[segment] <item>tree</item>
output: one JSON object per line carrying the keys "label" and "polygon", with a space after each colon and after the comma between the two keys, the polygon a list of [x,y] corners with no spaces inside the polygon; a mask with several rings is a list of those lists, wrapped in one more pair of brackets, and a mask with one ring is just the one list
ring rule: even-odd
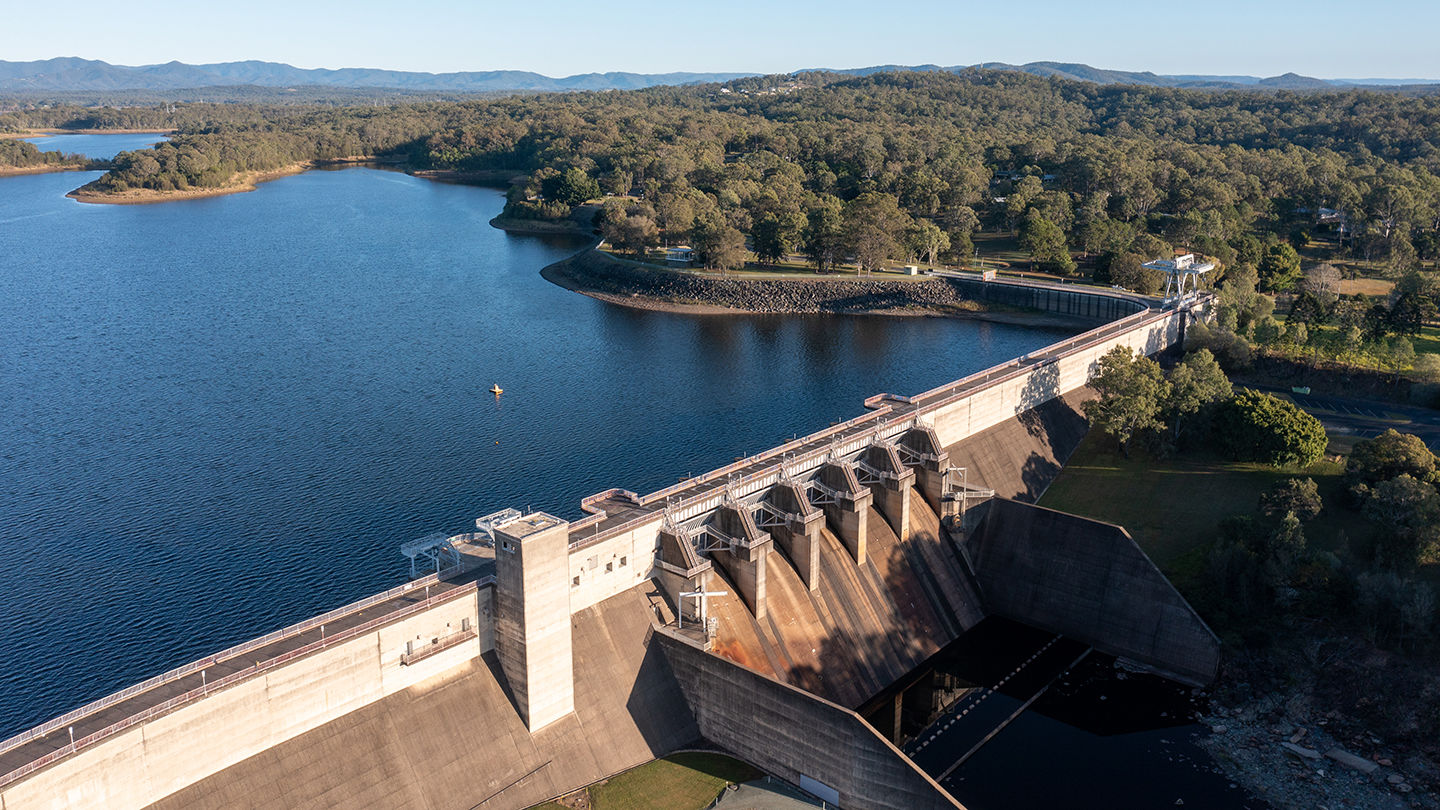
{"label": "tree", "polygon": [[826,272],[834,269],[844,255],[844,235],[841,202],[832,196],[824,195],[808,213],[806,226],[802,234],[802,243],[806,255],[819,272]]}
{"label": "tree", "polygon": [[1284,325],[1269,315],[1254,323],[1253,334],[1255,342],[1261,346],[1270,347],[1277,345],[1284,339],[1286,333]]}
{"label": "tree", "polygon": [[1435,318],[1437,309],[1434,298],[1420,291],[1412,290],[1401,293],[1396,297],[1387,314],[1388,325],[1396,333],[1401,335],[1418,336],[1425,324]]}
{"label": "tree", "polygon": [[1413,373],[1416,379],[1425,382],[1440,382],[1440,355],[1426,353],[1418,356],[1414,362]]}
{"label": "tree", "polygon": [[759,261],[768,264],[778,263],[791,253],[799,239],[804,220],[799,218],[768,213],[762,216],[754,225],[751,232],[753,247]]}
{"label": "tree", "polygon": [[1037,209],[1031,208],[1025,217],[1020,230],[1019,242],[1021,247],[1029,253],[1032,268],[1067,275],[1073,274],[1076,265],[1068,250],[1064,233],[1058,226],[1044,217]]}
{"label": "tree", "polygon": [[929,220],[921,220],[911,227],[907,235],[912,252],[928,264],[933,265],[937,263],[939,254],[950,249],[951,244],[949,236],[933,222]]}
{"label": "tree", "polygon": [[1286,401],[1265,393],[1247,389],[1240,391],[1218,407],[1214,423],[1214,434],[1219,445],[1234,459],[1260,462],[1278,466],[1290,465],[1307,466],[1320,459],[1327,445],[1326,433],[1319,420]]}
{"label": "tree", "polygon": [[606,237],[617,248],[642,256],[646,249],[659,244],[659,230],[652,217],[641,214],[626,215]]}
{"label": "tree", "polygon": [[1300,277],[1300,256],[1290,244],[1281,243],[1268,247],[1257,265],[1260,289],[1271,292],[1285,291],[1291,288]]}
{"label": "tree", "polygon": [[1260,510],[1267,515],[1280,516],[1288,513],[1293,514],[1303,521],[1313,520],[1322,511],[1323,503],[1318,491],[1318,484],[1311,478],[1290,478],[1271,486],[1260,495]]}
{"label": "tree", "polygon": [[1138,254],[1126,252],[1113,257],[1109,263],[1108,279],[1112,283],[1144,295],[1150,295],[1159,291],[1163,282],[1163,274],[1159,271],[1143,266],[1143,257]]}
{"label": "tree", "polygon": [[696,214],[694,201],[688,193],[669,192],[660,194],[656,200],[657,222],[664,231],[667,244],[672,240],[681,238],[690,231],[694,224]]}
{"label": "tree", "polygon": [[1398,570],[1408,570],[1415,567],[1421,560],[1433,558],[1440,543],[1440,496],[1432,485],[1404,474],[1377,484],[1366,499],[1364,510],[1366,517],[1380,524],[1384,530],[1375,554],[1377,564]]}
{"label": "tree", "polygon": [[744,235],[737,229],[727,223],[718,212],[711,212],[695,224],[693,236],[693,248],[700,263],[707,269],[722,270],[737,269],[744,266],[746,255]]}
{"label": "tree", "polygon": [[882,270],[887,261],[903,252],[901,241],[910,224],[910,217],[899,209],[896,198],[888,194],[867,192],[845,204],[842,214],[847,241],[862,270],[869,271]]}
{"label": "tree", "polygon": [[1346,482],[1352,486],[1357,484],[1370,485],[1402,475],[1408,475],[1415,479],[1428,482],[1435,479],[1437,467],[1437,458],[1419,436],[1401,433],[1393,429],[1389,429],[1375,438],[1356,442],[1347,460],[1344,474]]}
{"label": "tree", "polygon": [[1304,272],[1303,292],[1311,294],[1322,307],[1331,305],[1338,298],[1341,278],[1341,273],[1337,268],[1328,263],[1323,263]]}
{"label": "tree", "polygon": [[581,168],[573,167],[563,173],[549,178],[543,188],[544,195],[547,199],[564,203],[571,207],[601,196],[602,192],[597,181]]}
{"label": "tree", "polygon": [[1083,409],[1091,424],[1099,427],[1118,441],[1125,456],[1129,457],[1131,443],[1136,436],[1146,431],[1159,431],[1165,428],[1159,417],[1162,402],[1168,395],[1168,387],[1158,364],[1142,354],[1134,354],[1127,346],[1117,346],[1102,356],[1089,384],[1099,393],[1099,398],[1085,403]]}
{"label": "tree", "polygon": [[1216,404],[1230,397],[1233,392],[1232,384],[1210,351],[1202,348],[1190,354],[1170,372],[1169,387],[1164,402],[1164,412],[1171,425],[1174,439],[1178,442],[1193,424],[1206,420]]}

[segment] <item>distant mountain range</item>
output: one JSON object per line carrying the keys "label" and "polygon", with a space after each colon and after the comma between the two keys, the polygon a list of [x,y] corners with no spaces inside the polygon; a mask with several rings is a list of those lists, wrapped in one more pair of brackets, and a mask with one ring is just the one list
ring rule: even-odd
{"label": "distant mountain range", "polygon": [[[58,92],[157,91],[215,87],[253,86],[275,88],[300,87],[357,88],[449,93],[528,92],[622,89],[718,82],[759,75],[754,73],[686,73],[643,74],[626,72],[590,73],[558,78],[527,71],[493,71],[430,73],[361,68],[327,69],[303,69],[280,63],[253,61],[193,65],[177,62],[140,66],[117,66],[101,61],[67,57],[27,62],[0,61],[0,92],[15,94]],[[908,70],[958,72],[970,67],[1013,71],[1104,84],[1132,84],[1178,88],[1322,89],[1440,84],[1435,79],[1318,79],[1289,73],[1271,78],[1224,75],[1167,75],[1099,69],[1084,64],[1037,62],[1020,65],[992,62],[972,66],[892,65],[828,71],[851,75]]]}
{"label": "distant mountain range", "polygon": [[1040,61],[1019,65],[997,62],[950,66],[926,65],[907,66],[891,65],[827,71],[851,75],[868,75],[881,72],[908,71],[931,71],[956,73],[971,68],[1014,71],[1044,76],[1102,84],[1125,84],[1196,89],[1260,89],[1293,90],[1338,89],[1361,87],[1396,87],[1440,84],[1440,79],[1322,79],[1290,73],[1272,77],[1259,77],[1244,75],[1164,75],[1151,72],[1137,72],[1102,69],[1083,64]]}

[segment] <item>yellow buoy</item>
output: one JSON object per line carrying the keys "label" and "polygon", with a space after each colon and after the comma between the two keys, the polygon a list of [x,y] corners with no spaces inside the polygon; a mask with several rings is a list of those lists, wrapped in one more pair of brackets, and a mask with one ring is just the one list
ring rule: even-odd
{"label": "yellow buoy", "polygon": [[493,384],[491,389],[489,389],[491,393],[497,396],[503,393],[503,389],[498,386],[498,384]]}

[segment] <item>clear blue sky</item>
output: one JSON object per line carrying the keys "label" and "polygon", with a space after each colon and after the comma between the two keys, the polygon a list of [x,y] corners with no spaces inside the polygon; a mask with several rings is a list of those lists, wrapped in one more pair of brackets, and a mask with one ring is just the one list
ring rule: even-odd
{"label": "clear blue sky", "polygon": [[1326,78],[1413,77],[1440,79],[1440,0],[1311,1],[1244,0],[1120,2],[1113,0],[1011,0],[931,2],[774,1],[532,0],[412,0],[401,2],[302,0],[136,5],[97,0],[68,0],[60,7],[38,2],[10,4],[0,31],[0,58],[15,61],[74,55],[130,65],[176,60],[193,63],[258,59],[311,67],[368,67],[428,71],[522,69],[554,76],[596,71],[668,72],[673,71],[787,72],[804,67],[852,67],[885,64],[1068,61],[1115,69],[1181,73],[1273,75],[1289,71]]}

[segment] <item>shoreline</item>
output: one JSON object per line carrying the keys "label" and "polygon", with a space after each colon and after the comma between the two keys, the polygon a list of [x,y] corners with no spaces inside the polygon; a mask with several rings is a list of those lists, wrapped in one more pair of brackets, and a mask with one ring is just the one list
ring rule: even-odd
{"label": "shoreline", "polygon": [[314,169],[335,166],[358,165],[383,162],[371,157],[366,156],[320,161],[303,161],[267,171],[242,173],[225,185],[212,188],[193,188],[182,190],[161,191],[150,189],[132,189],[122,192],[104,192],[86,191],[83,186],[69,192],[65,195],[81,203],[122,205],[155,204],[175,201],[201,199],[254,191],[260,183],[302,173]]}
{"label": "shoreline", "polygon": [[46,165],[27,167],[0,166],[0,178],[7,177],[41,174],[91,170],[88,166],[81,164],[59,164],[55,165]]}
{"label": "shoreline", "polygon": [[[776,315],[854,315],[899,317],[960,318],[1012,325],[1044,328],[1090,326],[1091,322],[1038,311],[976,309],[978,303],[967,299],[944,303],[903,298],[888,306],[849,306],[844,303],[854,297],[817,300],[806,306],[779,306],[763,309],[671,296],[649,295],[633,289],[600,290],[594,274],[608,266],[612,269],[627,267],[622,261],[595,250],[601,240],[595,238],[590,244],[568,257],[545,267],[540,271],[542,278],[564,289],[612,304],[643,311],[713,316]],[[754,280],[722,279],[730,285],[757,285],[751,289],[768,289],[770,285],[790,285],[788,290],[821,289],[820,285],[840,285],[848,282],[831,280]],[[864,281],[869,287],[884,286],[890,292],[917,292],[916,282],[884,281]],[[665,268],[644,266],[644,272],[666,273]]]}
{"label": "shoreline", "polygon": [[600,206],[593,203],[585,203],[575,207],[569,216],[561,220],[541,220],[507,217],[503,212],[489,221],[490,226],[509,233],[540,235],[568,235],[594,239],[597,231],[593,223]]}
{"label": "shoreline", "polygon": [[46,129],[32,129],[21,132],[14,132],[0,133],[0,138],[20,139],[60,135],[85,134],[103,135],[112,134],[153,134],[168,135],[176,131],[172,129],[68,129],[48,128]]}
{"label": "shoreline", "polygon": [[507,189],[518,180],[524,181],[526,173],[509,170],[468,170],[434,169],[407,169],[407,173],[418,178],[453,183]]}

